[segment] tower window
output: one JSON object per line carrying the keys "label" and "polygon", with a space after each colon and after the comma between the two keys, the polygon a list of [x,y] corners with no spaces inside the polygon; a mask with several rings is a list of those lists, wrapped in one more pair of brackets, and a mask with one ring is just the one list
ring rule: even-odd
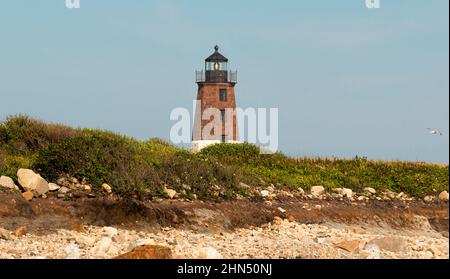
{"label": "tower window", "polygon": [[227,89],[220,89],[219,92],[219,98],[221,102],[226,102],[227,100]]}
{"label": "tower window", "polygon": [[224,123],[225,119],[225,115],[226,117],[225,110],[226,109],[222,109],[220,110],[221,114],[221,119]]}

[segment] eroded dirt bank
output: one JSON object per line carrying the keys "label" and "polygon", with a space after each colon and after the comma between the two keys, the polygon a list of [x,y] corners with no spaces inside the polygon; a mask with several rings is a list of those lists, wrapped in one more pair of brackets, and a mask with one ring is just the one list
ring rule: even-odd
{"label": "eroded dirt bank", "polygon": [[[130,201],[111,197],[83,198],[67,201],[52,197],[26,202],[20,194],[12,192],[0,192],[0,226],[6,235],[0,238],[0,258],[27,258],[31,257],[46,258],[111,258],[126,252],[138,245],[155,244],[171,247],[177,257],[191,258],[202,257],[255,258],[448,258],[448,237],[449,223],[447,202],[425,203],[421,201],[376,201],[320,200],[297,197],[279,197],[268,202],[262,199],[215,202],[168,200],[157,202]],[[21,227],[26,227],[27,235],[15,237],[14,232]]]}

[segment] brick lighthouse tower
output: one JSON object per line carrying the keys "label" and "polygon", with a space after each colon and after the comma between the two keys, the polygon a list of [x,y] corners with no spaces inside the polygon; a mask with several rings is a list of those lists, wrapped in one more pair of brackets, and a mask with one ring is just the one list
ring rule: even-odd
{"label": "brick lighthouse tower", "polygon": [[234,89],[237,82],[237,72],[228,70],[228,59],[219,53],[219,46],[214,46],[214,53],[205,60],[205,69],[200,71],[196,71],[196,82],[198,86],[196,109],[192,141],[192,150],[196,152],[209,145],[219,143],[235,143],[239,142],[238,128],[236,116],[236,105]]}

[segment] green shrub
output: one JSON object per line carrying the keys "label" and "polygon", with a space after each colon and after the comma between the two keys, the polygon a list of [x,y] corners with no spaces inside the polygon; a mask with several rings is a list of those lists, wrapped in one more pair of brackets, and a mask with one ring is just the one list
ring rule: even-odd
{"label": "green shrub", "polygon": [[200,154],[204,155],[219,156],[228,156],[233,157],[231,156],[248,157],[254,157],[259,156],[260,150],[258,146],[252,144],[246,143],[241,144],[229,143],[222,143],[220,144],[216,144],[208,146],[200,151]]}
{"label": "green shrub", "polygon": [[64,175],[68,175],[78,178],[86,178],[88,182],[99,188],[104,183],[110,184],[116,192],[123,193],[127,192],[140,191],[158,184],[159,180],[154,168],[150,165],[140,156],[140,144],[135,140],[114,134],[109,132],[94,130],[83,130],[81,134],[72,138],[68,138],[59,143],[49,145],[38,152],[34,162],[33,167],[46,178],[53,181],[58,178]]}
{"label": "green shrub", "polygon": [[0,149],[2,149],[10,154],[23,155],[31,156],[35,152],[52,143],[56,143],[68,138],[76,136],[78,132],[78,130],[62,125],[56,124],[48,124],[38,120],[33,119],[23,115],[19,115],[17,116],[13,116],[7,117],[6,121],[0,124]]}

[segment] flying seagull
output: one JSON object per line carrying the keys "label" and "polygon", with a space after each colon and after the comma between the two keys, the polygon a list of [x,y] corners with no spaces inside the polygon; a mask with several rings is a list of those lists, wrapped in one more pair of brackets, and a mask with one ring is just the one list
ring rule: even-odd
{"label": "flying seagull", "polygon": [[426,128],[428,129],[430,134],[433,135],[439,136],[443,136],[443,134],[440,130],[436,129]]}

